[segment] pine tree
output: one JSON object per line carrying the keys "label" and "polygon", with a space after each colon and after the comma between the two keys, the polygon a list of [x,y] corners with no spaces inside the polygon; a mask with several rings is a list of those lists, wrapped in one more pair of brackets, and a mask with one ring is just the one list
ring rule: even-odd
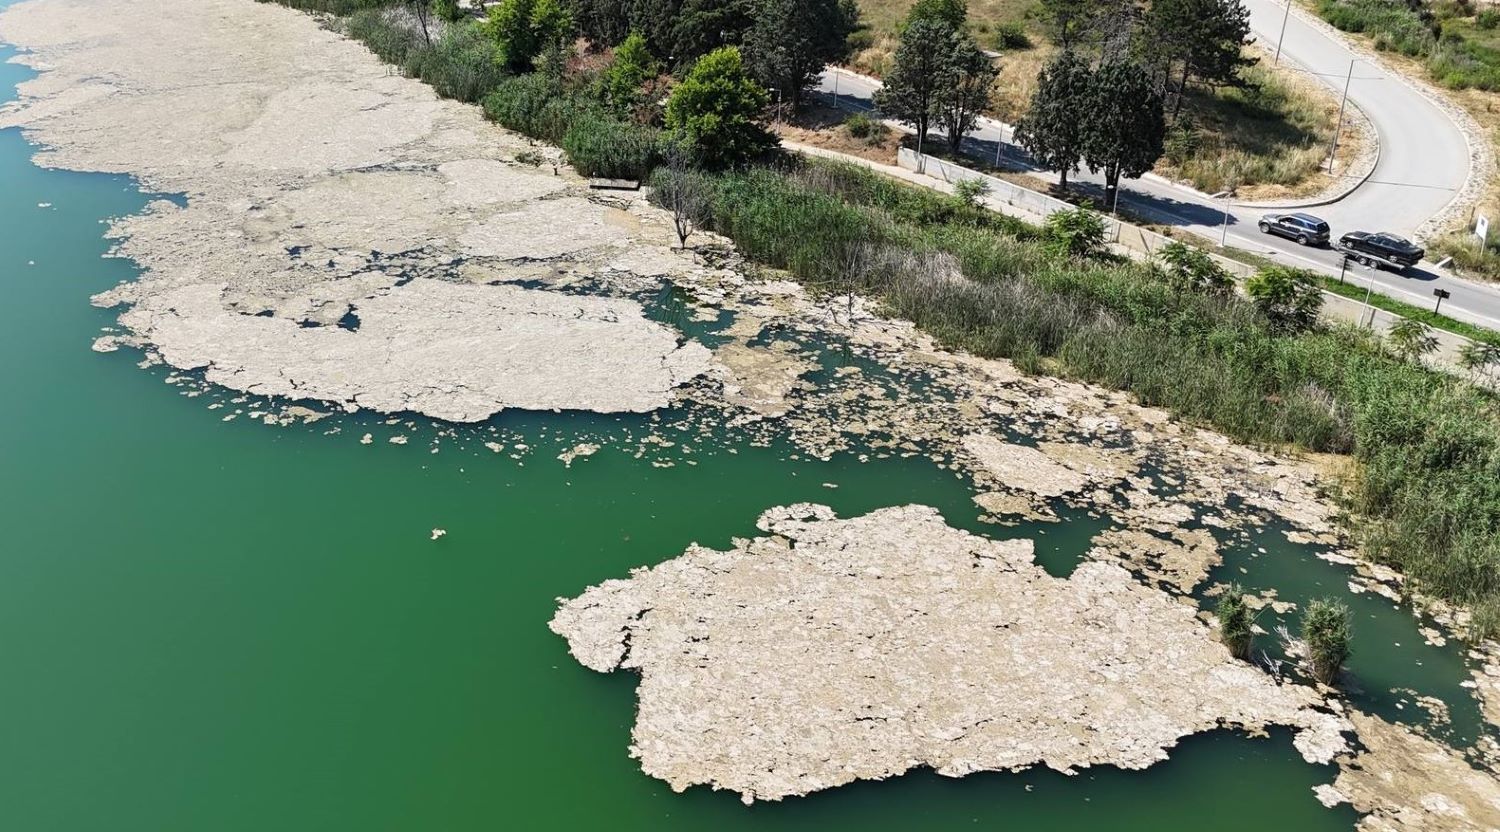
{"label": "pine tree", "polygon": [[1085,139],[1084,119],[1091,104],[1092,72],[1084,60],[1071,52],[1063,52],[1053,59],[1042,71],[1027,111],[1018,123],[1015,133],[1016,140],[1039,162],[1049,169],[1060,172],[1060,190],[1066,191],[1068,174],[1077,169],[1084,155]]}
{"label": "pine tree", "polygon": [[935,20],[946,24],[955,31],[962,31],[967,22],[967,0],[916,0],[903,22],[903,28],[918,20]]}
{"label": "pine tree", "polygon": [[1126,60],[1111,60],[1094,72],[1088,99],[1083,155],[1089,166],[1105,175],[1104,206],[1113,206],[1121,176],[1136,178],[1150,170],[1164,153],[1165,120],[1161,95],[1149,74],[1138,65]]}
{"label": "pine tree", "polygon": [[756,8],[753,24],[745,36],[744,47],[745,62],[752,74],[768,88],[777,91],[796,108],[800,105],[804,91],[829,63],[842,58],[847,52],[847,40],[857,23],[857,12],[853,4],[844,0],[760,0]]}
{"label": "pine tree", "polygon": [[673,47],[671,53],[678,66],[689,65],[698,58],[720,47],[742,43],[754,22],[755,0],[685,0],[672,30]]}
{"label": "pine tree", "polygon": [[916,19],[906,26],[895,54],[892,70],[885,76],[883,86],[875,94],[874,103],[883,114],[913,126],[920,137],[925,138],[934,115],[938,111],[950,59],[955,31],[947,22],[934,19]]}
{"label": "pine tree", "polygon": [[972,128],[979,115],[992,102],[992,89],[997,73],[991,61],[969,36],[956,33],[952,39],[937,104],[937,120],[946,132],[950,149],[955,155],[959,151],[963,137]]}

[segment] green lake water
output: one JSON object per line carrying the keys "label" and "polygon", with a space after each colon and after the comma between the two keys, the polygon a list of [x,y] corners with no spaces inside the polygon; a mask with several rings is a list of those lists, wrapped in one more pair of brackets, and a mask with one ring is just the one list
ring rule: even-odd
{"label": "green lake water", "polygon": [[[34,149],[13,129],[0,132],[0,602],[0,830],[174,830],[853,829],[1189,830],[1350,829],[1354,813],[1320,807],[1309,790],[1334,772],[1302,763],[1283,730],[1263,740],[1222,732],[1187,738],[1166,762],[1141,773],[1099,768],[1071,777],[1045,771],[946,779],[926,772],[746,809],[734,795],[699,788],[677,796],[627,758],[636,677],[596,674],[577,665],[546,626],[558,597],[678,554],[692,541],[718,546],[754,533],[754,518],[766,507],[800,501],[826,502],[845,516],[908,501],[938,506],[953,524],[985,534],[1037,537],[1041,562],[1064,575],[1106,521],[1079,516],[1062,525],[997,529],[978,522],[968,484],[923,458],[816,462],[720,436],[681,435],[669,469],[633,457],[634,442],[654,430],[651,417],[512,414],[469,428],[354,414],[281,429],[226,415],[255,408],[223,390],[189,398],[163,368],[138,369],[139,352],[92,353],[90,343],[114,313],[90,307],[88,297],[136,274],[130,262],[105,258],[104,219],[139,210],[147,200],[126,177],[42,170],[29,163]],[[1481,731],[1458,647],[1426,648],[1409,613],[1375,597],[1359,596],[1354,674],[1362,707],[1410,721],[1422,715],[1389,689],[1407,686],[1450,702],[1455,742]],[[1268,533],[1264,553],[1230,550],[1223,577],[1279,589],[1286,600],[1345,593],[1343,571]],[[606,449],[565,469],[554,457],[563,447],[603,437]],[[520,462],[483,447],[495,437],[532,446]],[[0,64],[0,101],[28,73]]]}

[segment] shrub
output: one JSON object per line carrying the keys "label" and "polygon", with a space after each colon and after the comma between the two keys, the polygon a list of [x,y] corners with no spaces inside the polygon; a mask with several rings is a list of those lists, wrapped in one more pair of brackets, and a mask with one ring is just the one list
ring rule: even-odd
{"label": "shrub", "polygon": [[978,208],[983,198],[989,191],[990,187],[987,181],[977,178],[966,178],[954,183],[954,195],[966,206]]}
{"label": "shrub", "polygon": [[1029,36],[1021,24],[1014,22],[1005,22],[998,25],[995,36],[995,44],[997,49],[1001,51],[1010,50],[1026,50],[1032,48],[1033,44]]}
{"label": "shrub", "polygon": [[439,18],[448,22],[457,22],[465,16],[465,11],[459,7],[457,0],[432,0],[432,12]]}
{"label": "shrub", "polygon": [[557,131],[557,125],[547,123],[544,128],[544,113],[548,106],[557,102],[561,92],[559,85],[539,72],[506,79],[483,99],[483,108],[486,116],[509,129],[546,140],[557,141],[566,128]]}
{"label": "shrub", "polygon": [[644,85],[661,73],[661,65],[648,51],[645,39],[638,30],[633,32],[616,48],[612,62],[604,74],[602,81],[603,94],[606,102],[620,115],[627,115],[639,105]]}
{"label": "shrub", "polygon": [[1091,257],[1103,252],[1105,243],[1105,223],[1100,215],[1085,208],[1077,208],[1055,211],[1047,217],[1045,225],[1045,238],[1050,249],[1058,254],[1078,258]]}
{"label": "shrub", "polygon": [[607,116],[590,113],[575,119],[565,132],[561,143],[570,163],[584,176],[595,177],[643,180],[648,176],[658,157],[659,142],[658,133],[655,129],[621,121]]}
{"label": "shrub", "polygon": [[1216,262],[1209,254],[1198,248],[1172,240],[1156,252],[1156,261],[1170,284],[1178,290],[1214,294],[1227,294],[1234,285],[1232,276]]}
{"label": "shrub", "polygon": [[1438,343],[1430,327],[1419,321],[1409,318],[1402,318],[1391,327],[1387,334],[1387,338],[1394,352],[1405,360],[1415,361],[1437,349]]}
{"label": "shrub", "polygon": [[879,128],[884,128],[883,124],[863,113],[856,113],[849,116],[844,123],[844,127],[853,138],[867,139],[873,136]]}
{"label": "shrub", "polygon": [[463,22],[448,25],[439,39],[432,47],[419,46],[409,50],[403,65],[406,74],[427,81],[440,96],[471,103],[478,102],[506,78],[504,71],[495,61],[493,46],[476,23]]}
{"label": "shrub", "polygon": [[1219,599],[1216,610],[1221,640],[1236,659],[1249,660],[1253,648],[1255,613],[1246,602],[1246,593],[1239,584],[1231,584]]}
{"label": "shrub", "polygon": [[1486,8],[1478,13],[1475,20],[1476,26],[1483,30],[1492,30],[1500,25],[1500,12],[1493,8]]}
{"label": "shrub", "polygon": [[1308,604],[1302,617],[1302,639],[1307,651],[1307,657],[1312,674],[1319,682],[1332,685],[1336,680],[1344,663],[1351,653],[1350,642],[1352,626],[1350,611],[1343,603],[1329,599],[1316,599]]}
{"label": "shrub", "polygon": [[1268,321],[1277,328],[1289,332],[1307,331],[1316,325],[1323,300],[1318,278],[1313,274],[1304,270],[1278,266],[1262,268],[1246,282],[1246,291]]}

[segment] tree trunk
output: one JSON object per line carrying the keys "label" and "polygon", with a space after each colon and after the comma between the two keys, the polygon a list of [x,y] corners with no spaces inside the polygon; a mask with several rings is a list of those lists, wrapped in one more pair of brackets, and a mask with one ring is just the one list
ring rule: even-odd
{"label": "tree trunk", "polygon": [[1184,66],[1182,82],[1179,86],[1171,118],[1172,122],[1175,124],[1179,116],[1190,74],[1190,68],[1185,62]]}
{"label": "tree trunk", "polygon": [[1066,193],[1068,186],[1068,169],[1065,165],[1060,171],[1059,192],[1062,193]]}

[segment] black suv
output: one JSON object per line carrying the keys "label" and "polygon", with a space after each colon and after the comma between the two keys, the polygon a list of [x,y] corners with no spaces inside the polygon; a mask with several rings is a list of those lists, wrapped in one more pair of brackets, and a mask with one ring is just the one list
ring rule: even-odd
{"label": "black suv", "polygon": [[1414,266],[1425,256],[1425,251],[1404,238],[1388,233],[1375,233],[1357,231],[1344,234],[1339,241],[1339,249],[1369,264],[1379,261],[1403,268]]}
{"label": "black suv", "polygon": [[1320,218],[1304,213],[1290,213],[1286,214],[1264,214],[1259,222],[1259,228],[1263,233],[1274,234],[1293,240],[1302,245],[1325,245],[1329,242],[1330,230],[1328,224]]}

